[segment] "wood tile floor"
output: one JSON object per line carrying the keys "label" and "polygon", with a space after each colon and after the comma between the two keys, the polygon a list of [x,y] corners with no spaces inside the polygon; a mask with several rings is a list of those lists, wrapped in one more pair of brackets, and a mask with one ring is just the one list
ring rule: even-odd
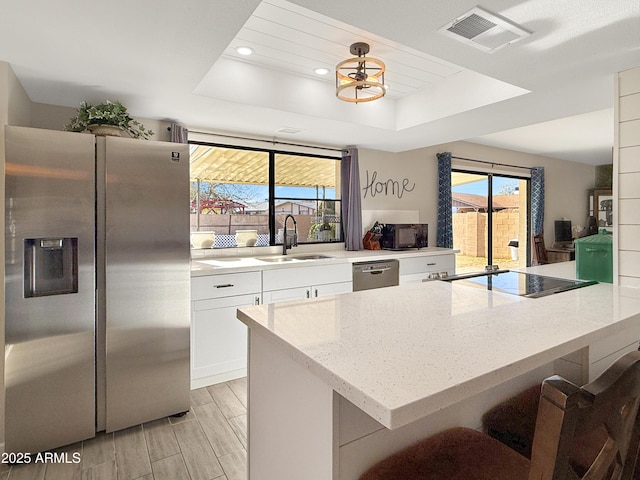
{"label": "wood tile floor", "polygon": [[183,417],[162,419],[110,434],[102,433],[92,439],[56,450],[57,453],[67,453],[69,459],[73,459],[73,452],[78,452],[82,460],[78,463],[37,463],[0,467],[0,480],[214,480],[246,480],[246,378],[236,380],[191,391],[191,411]]}

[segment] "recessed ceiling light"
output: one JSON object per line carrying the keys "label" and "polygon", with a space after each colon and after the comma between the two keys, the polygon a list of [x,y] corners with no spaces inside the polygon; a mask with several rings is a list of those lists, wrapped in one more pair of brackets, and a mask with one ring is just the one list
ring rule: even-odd
{"label": "recessed ceiling light", "polygon": [[246,56],[250,55],[254,53],[254,51],[252,48],[244,46],[240,46],[235,49],[238,54]]}
{"label": "recessed ceiling light", "polygon": [[317,68],[313,71],[318,75],[326,75],[329,73],[329,69],[325,68]]}

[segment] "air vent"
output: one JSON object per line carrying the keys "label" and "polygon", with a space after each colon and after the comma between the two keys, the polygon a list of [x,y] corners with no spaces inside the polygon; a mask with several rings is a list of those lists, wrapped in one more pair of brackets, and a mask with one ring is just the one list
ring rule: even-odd
{"label": "air vent", "polygon": [[473,46],[489,53],[492,53],[505,46],[520,40],[530,35],[531,33],[507,19],[499,17],[484,10],[479,7],[476,7],[438,30],[445,35]]}
{"label": "air vent", "polygon": [[277,130],[277,133],[296,134],[302,131],[303,130],[295,127],[288,127],[284,126]]}

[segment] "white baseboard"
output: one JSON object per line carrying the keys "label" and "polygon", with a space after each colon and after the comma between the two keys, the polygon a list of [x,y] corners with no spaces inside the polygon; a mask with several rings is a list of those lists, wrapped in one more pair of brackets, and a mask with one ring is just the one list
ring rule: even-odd
{"label": "white baseboard", "polygon": [[247,368],[242,368],[227,372],[191,380],[191,388],[192,390],[228,381],[233,380],[247,376]]}

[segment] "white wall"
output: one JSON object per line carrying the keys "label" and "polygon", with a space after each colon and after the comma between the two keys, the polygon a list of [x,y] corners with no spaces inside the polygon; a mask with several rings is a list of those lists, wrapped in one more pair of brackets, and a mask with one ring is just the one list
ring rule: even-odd
{"label": "white wall", "polygon": [[[437,179],[437,164],[434,157],[436,150],[432,153],[426,149],[400,153],[392,153],[373,150],[359,149],[360,178],[362,193],[361,197],[363,210],[416,210],[419,214],[419,222],[424,223],[429,223],[431,228],[436,228],[433,220],[437,215],[437,180],[434,184],[434,175]],[[367,184],[372,182],[375,177],[375,183],[371,188],[367,188]],[[372,225],[363,225],[366,231]],[[386,183],[390,180],[395,183]]]}
{"label": "white wall", "polygon": [[[54,130],[63,130],[65,126],[76,113],[76,108],[67,107],[38,103],[33,103],[31,107],[32,121],[32,126],[36,128],[42,128]],[[137,117],[133,117],[138,121],[143,124],[145,128],[153,130],[155,135],[150,139],[160,141],[170,141],[170,134],[167,128],[171,125],[169,121],[156,120]]]}
{"label": "white wall", "polygon": [[640,66],[620,73],[616,77],[617,97],[615,112],[616,121],[615,130],[614,170],[614,278],[621,285],[640,286],[640,97]]}
{"label": "white wall", "polygon": [[[435,245],[437,222],[437,166],[436,153],[450,151],[455,156],[527,167],[541,166],[545,168],[545,217],[544,228],[546,245],[552,245],[554,240],[554,221],[563,218],[571,220],[573,225],[586,225],[588,213],[588,190],[594,187],[595,177],[595,170],[594,166],[465,142],[456,142],[448,144],[413,150],[400,153],[392,153],[363,149],[359,150],[361,188],[363,189],[362,204],[363,210],[418,210],[420,222],[429,224],[429,245]],[[376,182],[385,182],[390,178],[400,183],[406,178],[411,186],[415,184],[414,190],[410,192],[406,191],[400,199],[389,191],[371,196],[370,191],[364,192],[367,184],[367,170],[371,181],[373,172],[377,172]],[[363,225],[365,229],[371,226]]]}

